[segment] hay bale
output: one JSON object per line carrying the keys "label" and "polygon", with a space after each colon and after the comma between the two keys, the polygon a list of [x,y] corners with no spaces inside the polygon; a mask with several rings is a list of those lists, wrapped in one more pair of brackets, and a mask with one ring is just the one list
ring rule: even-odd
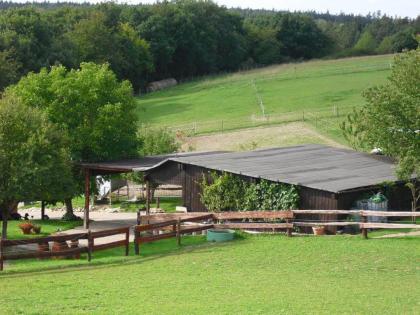
{"label": "hay bale", "polygon": [[155,81],[148,84],[147,89],[148,92],[152,92],[160,90],[174,86],[176,86],[178,82],[177,81],[175,78],[170,78],[162,80],[158,81]]}

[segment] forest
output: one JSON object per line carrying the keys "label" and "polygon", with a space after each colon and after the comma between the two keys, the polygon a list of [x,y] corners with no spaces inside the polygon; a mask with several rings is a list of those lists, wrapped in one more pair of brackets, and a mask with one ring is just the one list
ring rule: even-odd
{"label": "forest", "polygon": [[164,1],[151,5],[133,5],[109,3],[94,5],[89,4],[59,3],[20,4],[0,1],[0,91],[30,72],[37,72],[42,68],[60,64],[68,68],[78,68],[82,62],[108,63],[119,79],[130,80],[136,94],[144,90],[149,82],[172,77],[181,80],[214,73],[227,72],[286,62],[306,60],[314,58],[336,58],[350,56],[393,53],[417,47],[416,34],[420,33],[420,17],[413,19],[387,16],[377,12],[366,16],[309,12],[286,12],[244,9],[229,9],[209,1],[180,0],[176,1]]}

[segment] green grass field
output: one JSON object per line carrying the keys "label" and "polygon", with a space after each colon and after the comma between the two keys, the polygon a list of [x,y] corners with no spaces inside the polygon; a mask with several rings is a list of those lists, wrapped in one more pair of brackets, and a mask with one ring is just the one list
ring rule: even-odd
{"label": "green grass field", "polygon": [[420,238],[375,239],[363,240],[360,236],[302,237],[287,238],[283,236],[249,236],[224,244],[207,244],[202,236],[183,238],[184,245],[178,250],[174,239],[144,245],[141,257],[122,257],[123,248],[95,254],[90,267],[86,260],[53,260],[18,262],[8,266],[0,276],[3,295],[0,307],[0,314],[120,314],[124,313],[161,314],[368,314],[418,314],[420,310]]}
{"label": "green grass field", "polygon": [[[74,228],[74,227],[82,225],[82,221],[74,221],[52,220],[30,220],[30,222],[36,225],[41,225],[41,232],[39,235],[33,234],[28,235],[24,235],[18,225],[26,221],[19,221],[12,220],[14,221],[8,221],[8,230],[7,235],[9,239],[20,239],[34,237],[46,236],[58,231],[62,231]],[[1,226],[2,221],[0,221]]]}
{"label": "green grass field", "polygon": [[262,113],[257,97],[257,93],[261,96],[265,109],[265,113],[271,116],[293,112],[298,114],[292,119],[300,119],[302,111],[331,112],[335,105],[341,115],[352,107],[362,104],[363,100],[361,93],[365,88],[384,82],[390,72],[390,65],[392,61],[392,55],[384,55],[333,60],[313,61],[295,64],[286,64],[233,74],[209,77],[187,83],[181,84],[173,88],[145,95],[138,99],[138,113],[141,123],[164,126],[175,126],[185,124],[215,122],[205,127],[205,131],[217,131],[220,127],[220,123],[214,121],[225,120],[225,127],[229,128],[229,120],[245,120],[238,127],[250,127],[259,123],[257,118],[251,121],[251,116],[260,117]]}

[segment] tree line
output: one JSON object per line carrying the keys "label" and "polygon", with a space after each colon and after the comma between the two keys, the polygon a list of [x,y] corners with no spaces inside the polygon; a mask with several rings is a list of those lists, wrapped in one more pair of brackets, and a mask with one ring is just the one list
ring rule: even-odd
{"label": "tree line", "polygon": [[334,57],[400,52],[404,49],[412,49],[418,47],[414,35],[420,32],[420,19],[395,18],[377,13],[367,16],[306,12],[281,12],[262,10],[228,9],[209,1],[178,0],[161,2],[151,5],[131,5],[108,3],[98,5],[63,3],[19,4],[0,1],[0,90],[16,82],[29,72],[37,72],[42,68],[60,64],[70,69],[79,67],[82,62],[108,63],[119,79],[130,80],[135,92],[145,88],[148,82],[171,77],[182,79],[214,73],[311,58]]}

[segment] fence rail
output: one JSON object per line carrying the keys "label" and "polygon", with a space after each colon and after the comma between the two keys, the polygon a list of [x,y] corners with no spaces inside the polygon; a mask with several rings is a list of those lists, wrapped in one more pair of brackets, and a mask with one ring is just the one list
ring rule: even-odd
{"label": "fence rail", "polygon": [[[420,217],[420,212],[416,212],[353,210],[290,210],[286,211],[259,211],[208,213],[201,212],[182,214],[161,214],[142,216],[141,221],[153,221],[153,223],[133,226],[135,254],[139,254],[141,244],[168,238],[176,238],[179,245],[181,244],[181,236],[185,234],[203,231],[213,228],[244,229],[264,230],[273,229],[286,230],[288,236],[292,236],[292,229],[296,227],[335,226],[358,226],[361,230],[363,237],[367,238],[369,229],[420,229],[420,224],[408,223],[387,223],[367,222],[368,217],[408,217],[415,218]],[[31,258],[74,257],[87,252],[89,261],[91,261],[93,252],[110,248],[125,246],[125,255],[129,255],[129,235],[130,227],[119,228],[94,232],[88,231],[84,233],[51,236],[19,240],[0,240],[0,270],[3,270],[4,260],[11,260]],[[349,221],[340,221],[336,219],[331,221],[317,220],[306,221],[300,217],[305,214],[314,215],[354,215],[360,218],[361,222]],[[126,237],[121,240],[113,241],[101,244],[95,244],[95,239],[122,234]],[[53,250],[49,246],[49,242],[63,246],[57,250]],[[6,249],[15,246],[21,247],[21,251],[7,251]],[[87,240],[87,246],[79,246],[78,240]],[[26,248],[32,246],[32,251]]]}
{"label": "fence rail", "polygon": [[[4,260],[18,260],[22,259],[35,258],[72,257],[78,257],[83,253],[88,253],[88,261],[91,261],[93,252],[97,251],[121,246],[125,246],[125,255],[129,255],[129,227],[119,228],[94,232],[88,231],[88,232],[63,235],[58,235],[18,240],[0,239],[0,271],[4,270]],[[124,234],[126,239],[95,245],[95,239],[120,234]],[[87,246],[79,246],[79,240],[87,240]],[[5,250],[12,247],[19,247],[12,251]],[[54,243],[50,249],[49,243]],[[58,248],[53,248],[55,244]],[[70,244],[67,243],[69,240]]]}

